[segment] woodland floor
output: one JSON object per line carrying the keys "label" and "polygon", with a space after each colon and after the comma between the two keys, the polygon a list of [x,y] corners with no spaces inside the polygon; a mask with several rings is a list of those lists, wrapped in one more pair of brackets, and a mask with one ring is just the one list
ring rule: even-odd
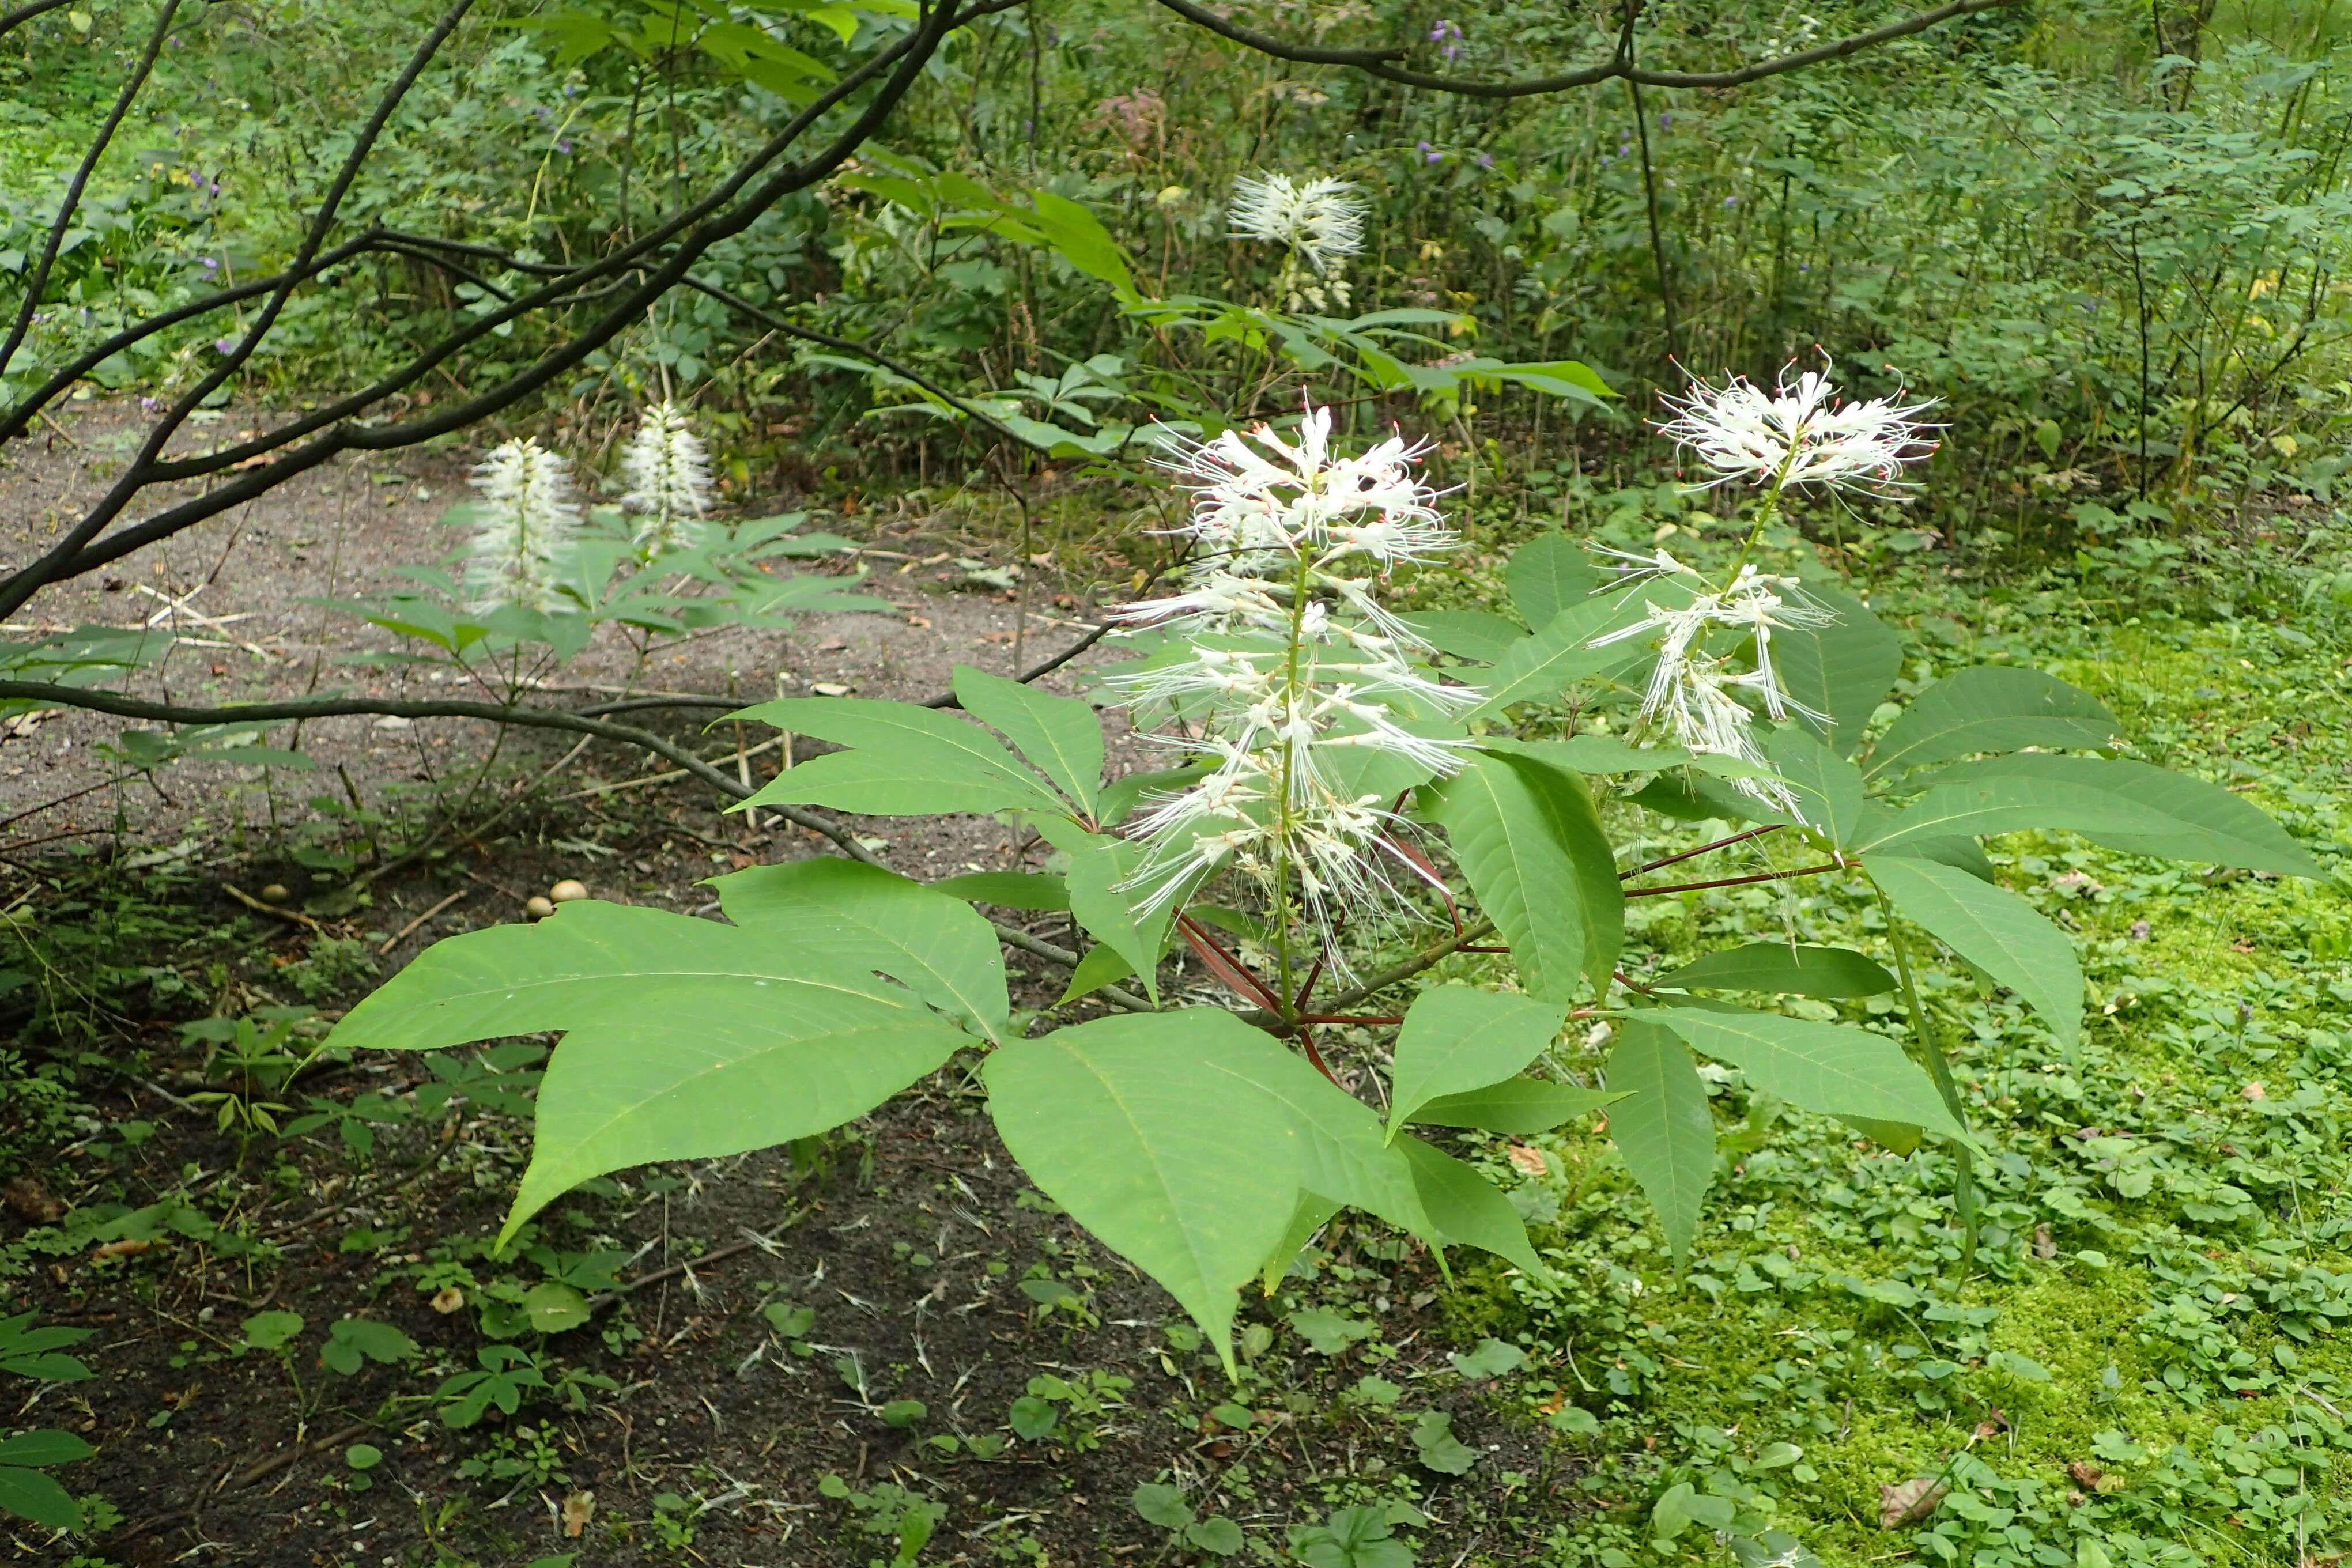
{"label": "woodland floor", "polygon": [[[1,896],[37,968],[0,1008],[50,998],[0,1107],[0,1311],[89,1329],[90,1381],[42,1387],[10,1421],[76,1428],[100,1448],[68,1482],[103,1500],[84,1563],[325,1564],[932,1564],[1208,1562],[1221,1554],[1138,1515],[1137,1485],[1169,1480],[1242,1530],[1244,1560],[1399,1568],[1373,1542],[1324,1551],[1291,1535],[1352,1504],[1379,1511],[1424,1564],[1724,1562],[1706,1530],[1665,1530],[1653,1505],[1680,1481],[1733,1489],[1834,1565],[2003,1549],[1982,1563],[2332,1563],[2347,1547],[2340,1409],[2352,1385],[2346,1004],[2352,997],[2352,897],[2252,879],[2217,883],[2034,840],[2002,859],[2008,877],[2081,932],[2098,1015],[2079,1054],[2060,1053],[2016,1008],[1948,985],[1941,1003],[1981,1020],[1962,1052],[1979,1114],[2003,1143],[1985,1253],[1962,1280],[1944,1166],[1864,1151],[1829,1125],[1724,1093],[1727,1125],[1745,1118],[1690,1270],[1677,1276],[1608,1145],[1580,1131],[1492,1155],[1566,1282],[1546,1293],[1473,1262],[1446,1284],[1427,1255],[1373,1229],[1339,1228],[1274,1301],[1250,1301],[1243,1382],[1231,1385],[1171,1304],[1032,1192],[992,1138],[976,1085],[958,1066],[824,1146],[624,1174],[558,1203],[509,1260],[488,1250],[526,1153],[537,1047],[325,1064],[278,1096],[296,1110],[386,1107],[362,1149],[333,1121],[303,1137],[222,1133],[194,1094],[246,1087],[181,1022],[283,1005],[332,1015],[439,936],[521,916],[521,899],[569,875],[602,896],[700,909],[713,872],[814,852],[803,835],[713,812],[711,792],[608,746],[518,738],[473,789],[487,737],[462,721],[313,726],[309,775],[194,763],[118,787],[108,720],[63,716],[15,725],[0,747]],[[435,519],[462,491],[462,454],[411,466],[331,467],[168,549],[152,573],[35,601],[43,625],[180,616],[185,644],[132,689],[191,703],[329,690],[446,691],[423,674],[334,662],[392,640],[310,601],[363,593],[447,546]],[[2083,620],[2027,596],[1993,629],[1962,630],[1919,573],[1888,596],[1934,661],[2004,646],[2098,689],[2163,760],[2251,774],[2309,843],[2341,842],[2347,741],[2312,710],[2341,685],[2343,648],[2243,622],[2162,631]],[[958,559],[1005,559],[969,523],[887,510],[822,521],[852,537],[897,614],[811,618],[790,633],[699,638],[651,668],[641,687],[767,696],[778,672],[881,697],[929,695],[958,660],[1009,668],[1020,601],[972,586]],[[32,519],[15,556],[118,462],[128,425],[97,406],[0,473],[0,515]],[[1744,889],[1657,904],[1633,935],[1659,954],[1795,919],[1812,939],[1870,940],[1865,911]],[[434,1396],[497,1343],[527,1350],[552,1385],[510,1415],[453,1429]],[[870,822],[890,860],[919,876],[1003,866],[1015,847],[1000,826]],[[349,1316],[397,1326],[422,1354],[341,1375],[319,1361],[329,1323]],[[1934,1519],[1880,1527],[1881,1488],[1948,1474],[1965,1454],[1990,1468]],[[586,1322],[490,1340],[484,1314],[552,1280],[587,1298]],[[1086,587],[1032,575],[1021,664],[1078,634]],[[575,703],[627,683],[633,655],[614,644],[567,666],[547,698]],[[284,919],[236,900],[275,882],[322,913]],[[370,882],[387,839],[425,834],[426,853]],[[274,1312],[302,1320],[281,1353],[250,1325]],[[17,1530],[26,1561],[66,1561],[76,1549]],[[1061,980],[1035,974],[1015,1000],[1044,1006]],[[690,715],[665,731],[720,751]]]}

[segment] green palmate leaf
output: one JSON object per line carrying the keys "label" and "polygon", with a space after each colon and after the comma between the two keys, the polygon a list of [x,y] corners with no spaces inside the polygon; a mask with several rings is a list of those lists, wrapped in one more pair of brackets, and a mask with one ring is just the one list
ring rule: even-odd
{"label": "green palmate leaf", "polygon": [[1396,1045],[1391,1073],[1391,1106],[1386,1136],[1392,1141],[1415,1111],[1435,1098],[1494,1085],[1516,1075],[1554,1041],[1564,1020],[1567,1004],[1448,984],[1423,992],[1409,1008]]}
{"label": "green palmate leaf", "polygon": [[1529,1244],[1522,1219],[1507,1197],[1472,1167],[1418,1138],[1407,1137],[1393,1145],[1409,1161],[1419,1195],[1440,1237],[1447,1241],[1477,1248],[1504,1258],[1539,1280],[1550,1279],[1550,1272]]}
{"label": "green palmate leaf", "polygon": [[1840,590],[1809,583],[1806,591],[1837,616],[1824,628],[1777,630],[1770,640],[1769,652],[1786,694],[1806,708],[1827,715],[1832,722],[1824,737],[1841,756],[1851,756],[1862,741],[1868,720],[1902,670],[1901,641],[1858,600]]}
{"label": "green palmate leaf", "polygon": [[1171,897],[1149,915],[1139,915],[1134,910],[1135,891],[1124,885],[1141,867],[1147,852],[1140,846],[1110,836],[1088,834],[1066,821],[1041,821],[1039,825],[1045,837],[1069,857],[1063,877],[1072,915],[1086,931],[1121,957],[1157,1002],[1157,971],[1178,900]]}
{"label": "green palmate leaf", "polygon": [[1082,811],[1090,817],[1095,810],[1104,766],[1104,747],[1100,719],[1091,706],[1079,699],[1055,695],[1022,683],[960,664],[952,672],[952,690],[965,710],[1001,732]]}
{"label": "green palmate leaf", "polygon": [[2036,669],[1980,665],[1960,671],[1932,685],[1917,695],[1873,749],[1867,771],[1872,776],[1897,777],[1906,771],[1965,756],[2024,749],[2101,749],[2113,746],[2121,727],[2112,714],[2091,695]]}
{"label": "green palmate leaf", "polygon": [[23,1433],[0,1441],[0,1466],[48,1467],[77,1462],[90,1458],[98,1451],[80,1437],[61,1430],[45,1429]]}
{"label": "green palmate leaf", "polygon": [[503,1234],[578,1182],[615,1169],[662,1159],[705,1158],[756,1149],[826,1131],[870,1110],[973,1040],[893,985],[801,949],[791,937],[800,927],[732,926],[666,912],[578,901],[536,925],[489,928],[441,941],[351,1011],[329,1037],[339,1049],[425,1050],[517,1033],[566,1031],[539,1091],[533,1154]]}
{"label": "green palmate leaf", "polygon": [[1010,1008],[1001,949],[994,930],[963,901],[871,865],[831,858],[756,867],[712,880],[728,919],[793,945],[807,962],[824,971],[881,971],[902,982],[928,1003],[968,1020],[982,1033],[997,1039]]}
{"label": "green palmate leaf", "polygon": [[855,748],[812,758],[782,772],[743,804],[814,804],[866,815],[918,815],[1024,810],[1059,813],[1067,808],[1000,742],[971,722],[910,704],[848,698],[793,698],[764,704],[734,716]]}
{"label": "green palmate leaf", "polygon": [[1868,873],[1902,915],[1915,923],[1995,981],[2011,988],[2042,1017],[2062,1046],[2071,1049],[2079,1039],[2084,980],[2071,938],[2018,895],[1939,862],[1881,854],[1870,860]]}
{"label": "green palmate leaf", "polygon": [[1560,770],[1600,776],[1660,771],[1689,761],[1688,754],[1674,747],[1639,747],[1612,736],[1580,735],[1559,740],[1526,741],[1508,737],[1488,736],[1476,737],[1475,744],[1480,749],[1528,758]]}
{"label": "green palmate leaf", "polygon": [[[1924,839],[1910,841],[1896,852],[1903,859],[1930,861],[1958,870],[1985,883],[1994,883],[1998,872],[1981,844],[1975,839],[1963,837],[1948,839]],[[1881,821],[1893,815],[1874,801],[1866,806],[1861,833],[1865,839],[1878,835]]]}
{"label": "green palmate leaf", "polygon": [[2032,753],[1955,764],[1931,776],[1924,791],[1902,811],[1875,822],[1857,851],[1905,851],[1922,842],[2021,831],[2072,831],[2122,852],[2315,877],[2324,874],[2315,862],[2269,816],[2225,789],[2197,779],[2132,761]]}
{"label": "green palmate leaf", "polygon": [[85,1520],[79,1505],[67,1490],[54,1479],[35,1469],[0,1465],[0,1515],[12,1514],[50,1530],[73,1531],[81,1529]]}
{"label": "green palmate leaf", "polygon": [[1101,222],[1087,208],[1064,196],[1042,189],[1031,192],[1034,227],[1046,245],[1081,272],[1110,284],[1118,296],[1130,300],[1139,299],[1127,257]]}
{"label": "green palmate leaf", "polygon": [[1841,849],[1851,842],[1864,816],[1864,779],[1858,768],[1800,726],[1792,724],[1774,731],[1768,743],[1769,756],[1796,800],[1798,812],[1803,823]]}
{"label": "green palmate leaf", "polygon": [[1596,637],[1642,620],[1652,599],[1673,591],[1652,581],[1628,591],[1593,595],[1562,610],[1528,637],[1511,645],[1483,684],[1484,699],[1469,716],[1493,717],[1516,702],[1547,700],[1557,696],[1578,681],[1617,667],[1644,653],[1638,643],[1613,643],[1597,648],[1591,645]]}
{"label": "green palmate leaf", "polygon": [[1530,628],[1548,627],[1563,611],[1585,601],[1601,582],[1583,549],[1561,534],[1543,534],[1517,549],[1505,570],[1506,584],[1514,607]]}
{"label": "green palmate leaf", "polygon": [[1068,983],[1056,1004],[1064,1005],[1131,977],[1135,972],[1132,965],[1113,947],[1098,945],[1087,950],[1074,967]]}
{"label": "green palmate leaf", "polygon": [[1066,912],[1069,906],[1068,894],[1060,875],[1034,873],[982,873],[950,877],[929,884],[933,890],[962,900],[1033,912]]}
{"label": "green palmate leaf", "polygon": [[1920,1129],[1908,1124],[1886,1122],[1866,1117],[1845,1116],[1839,1118],[1864,1136],[1894,1154],[1906,1156],[1916,1150],[1923,1140]]}
{"label": "green palmate leaf", "polygon": [[1675,1033],[1641,1016],[1623,1019],[1605,1071],[1608,1088],[1620,1098],[1610,1108],[1609,1134],[1656,1213],[1676,1263],[1686,1258],[1706,1193],[1713,1179],[1716,1133],[1704,1085],[1686,1046]]}
{"label": "green palmate leaf", "polygon": [[1669,973],[1652,983],[1657,988],[1755,991],[1837,998],[1864,997],[1894,991],[1895,977],[1864,955],[1846,948],[1761,942],[1713,953]]}
{"label": "green palmate leaf", "polygon": [[1288,1230],[1299,1196],[1303,1135],[1280,1101],[1237,1092],[1230,1067],[1258,1068],[1282,1047],[1225,1014],[1193,1009],[1183,1012],[1104,1019],[1007,1046],[990,1056],[984,1068],[992,1114],[1005,1145],[1040,1187],[1102,1241],[1151,1276],[1199,1322],[1232,1371],[1231,1331],[1240,1285],[1257,1273]]}
{"label": "green palmate leaf", "polygon": [[1527,640],[1528,633],[1516,623],[1500,615],[1476,611],[1433,611],[1399,617],[1411,631],[1440,652],[1474,662],[1492,664],[1503,659],[1516,644]]}
{"label": "green palmate leaf", "polygon": [[1399,1149],[1386,1142],[1377,1113],[1326,1078],[1302,1058],[1218,1009],[1199,1009],[1218,1021],[1216,1028],[1257,1036],[1267,1047],[1233,1057],[1212,1071],[1229,1079],[1230,1094],[1281,1105],[1303,1140],[1298,1146],[1299,1178],[1304,1191],[1341,1205],[1365,1210],[1434,1245],[1441,1239],[1423,1206],[1412,1169]]}
{"label": "green palmate leaf", "polygon": [[1465,1092],[1436,1097],[1421,1105],[1409,1119],[1417,1124],[1475,1129],[1519,1137],[1549,1130],[1576,1116],[1601,1109],[1621,1097],[1612,1092],[1585,1090],[1540,1080],[1518,1078]]}
{"label": "green palmate leaf", "polygon": [[1482,755],[1433,791],[1436,820],[1446,828],[1456,857],[1481,905],[1504,936],[1528,991],[1551,1001],[1573,1000],[1587,977],[1597,989],[1605,988],[1622,945],[1622,894],[1611,850],[1588,792],[1577,776],[1520,758]]}
{"label": "green palmate leaf", "polygon": [[1208,768],[1204,763],[1195,762],[1174,768],[1128,774],[1104,787],[1099,792],[1097,816],[1099,824],[1108,827],[1122,822],[1146,796],[1157,791],[1179,792],[1202,778]]}
{"label": "green palmate leaf", "polygon": [[1898,1042],[1871,1030],[1730,1009],[1718,1010],[1677,1007],[1652,1009],[1642,1016],[1678,1033],[1695,1051],[1740,1068],[1753,1086],[1808,1111],[1906,1123],[1965,1141],[1967,1134],[1945,1107],[1927,1072],[1906,1057]]}
{"label": "green palmate leaf", "polygon": [[1291,1265],[1312,1239],[1339,1210],[1340,1205],[1316,1194],[1301,1191],[1288,1228],[1267,1260],[1260,1278],[1265,1295],[1274,1295]]}

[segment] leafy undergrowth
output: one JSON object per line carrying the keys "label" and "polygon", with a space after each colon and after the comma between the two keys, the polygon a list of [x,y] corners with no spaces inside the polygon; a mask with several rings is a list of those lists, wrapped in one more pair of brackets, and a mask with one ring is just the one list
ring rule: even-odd
{"label": "leafy undergrowth", "polygon": [[[1467,1259],[1450,1288],[1426,1253],[1372,1228],[1335,1228],[1244,1321],[1243,1379],[1230,1385],[1181,1316],[1017,1180],[956,1066],[908,1104],[820,1145],[594,1183],[545,1215],[513,1258],[488,1250],[523,1154],[538,1046],[356,1064],[266,1092],[270,1053],[300,1054],[310,1021],[255,1009],[249,1033],[123,1030],[123,1015],[186,1019],[248,979],[256,996],[326,1005],[352,982],[365,933],[222,932],[185,917],[189,882],[89,881],[41,945],[92,993],[60,1004],[133,1078],[58,1058],[17,1081],[0,1151],[16,1228],[0,1252],[0,1311],[89,1329],[92,1380],[46,1386],[22,1421],[79,1430],[100,1452],[58,1473],[92,1504],[91,1558],[163,1563],[206,1539],[287,1563],[487,1563],[1302,1562],[1324,1568],[1439,1563],[1939,1563],[2113,1568],[2135,1563],[2326,1563],[2347,1550],[2352,1213],[2344,1190],[2352,1048],[2352,884],[2212,876],[2051,839],[2000,841],[2002,880],[2078,935],[2093,1002],[2080,1046],[2063,1049],[2014,1000],[1952,978],[1932,991],[1989,1156],[1981,1241],[1965,1264],[1947,1157],[1894,1155],[1712,1075],[1727,1152],[1687,1265],[1679,1268],[1607,1141],[1584,1128],[1486,1146],[1558,1275],[1542,1283]],[[1915,683],[1946,663],[2003,658],[2046,667],[2108,701],[2145,757],[2243,787],[2335,868],[2346,839],[2343,651],[2325,625],[2089,616],[2071,582],[1999,596],[1962,631],[1923,576],[1885,589],[1878,608],[1912,632]],[[1628,970],[1637,977],[1739,933],[1885,949],[1876,911],[1825,879],[1700,891],[1629,904]],[[1885,998],[1790,1008],[1895,1025]],[[1591,1038],[1561,1064],[1589,1073],[1607,1047]]]}

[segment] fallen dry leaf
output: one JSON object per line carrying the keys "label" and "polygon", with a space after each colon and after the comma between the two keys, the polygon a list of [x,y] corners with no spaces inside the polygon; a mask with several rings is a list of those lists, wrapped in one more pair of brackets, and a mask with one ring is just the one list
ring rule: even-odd
{"label": "fallen dry leaf", "polygon": [[2260,1102],[2268,1098],[2265,1087],[2261,1082],[2252,1082],[2244,1085],[2240,1092],[2242,1098],[2250,1102]]}
{"label": "fallen dry leaf", "polygon": [[443,1315],[448,1315],[460,1310],[467,1304],[463,1290],[453,1285],[445,1287],[431,1296],[429,1303],[433,1310]]}
{"label": "fallen dry leaf", "polygon": [[151,1249],[155,1243],[148,1239],[118,1239],[101,1245],[93,1250],[91,1257],[93,1261],[114,1258],[142,1255]]}
{"label": "fallen dry leaf", "polygon": [[566,1495],[561,1506],[561,1522],[563,1534],[568,1538],[579,1539],[593,1517],[594,1507],[594,1494],[593,1490],[579,1490]]}
{"label": "fallen dry leaf", "polygon": [[1544,1175],[1548,1168],[1547,1161],[1541,1151],[1525,1145],[1512,1145],[1507,1151],[1507,1159],[1512,1166],[1522,1173],[1532,1176]]}
{"label": "fallen dry leaf", "polygon": [[0,1204],[23,1219],[38,1224],[53,1223],[64,1216],[66,1207],[45,1188],[37,1177],[26,1173],[0,1186]]}
{"label": "fallen dry leaf", "polygon": [[1879,1528],[1891,1531],[1918,1523],[1932,1514],[1949,1490],[1948,1484],[1934,1478],[1916,1478],[1899,1486],[1880,1485]]}

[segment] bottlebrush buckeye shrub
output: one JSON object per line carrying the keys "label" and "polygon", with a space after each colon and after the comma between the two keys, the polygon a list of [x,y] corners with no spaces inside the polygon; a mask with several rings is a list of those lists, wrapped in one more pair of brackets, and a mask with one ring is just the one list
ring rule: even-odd
{"label": "bottlebrush buckeye shrub", "polygon": [[[1906,1152],[1932,1138],[1957,1156],[1958,1212],[1974,1236],[1971,1135],[1915,979],[1922,932],[2030,1005],[2063,1041],[2079,1031],[2084,983],[2069,938],[1993,878],[1979,839],[2015,831],[2069,832],[2121,851],[2305,876],[2318,868],[2269,817],[2219,787],[2114,756],[2116,720],[2089,695],[2031,669],[1968,669],[1929,685],[1866,747],[1863,732],[1899,672],[1898,642],[1856,599],[1757,570],[1755,538],[1791,486],[1892,486],[1926,445],[1916,406],[1843,403],[1812,378],[1789,388],[1697,388],[1668,429],[1721,479],[1759,486],[1756,531],[1717,576],[1664,556],[1594,563],[1558,536],[1522,547],[1507,571],[1517,621],[1463,612],[1400,617],[1381,598],[1395,568],[1443,557],[1454,539],[1402,440],[1343,456],[1320,410],[1285,434],[1230,432],[1171,456],[1194,497],[1179,591],[1119,611],[1139,654],[1108,680],[1171,766],[1108,781],[1097,710],[970,667],[954,674],[962,715],[884,700],[785,699],[740,715],[841,747],[784,772],[751,801],[898,817],[985,812],[1031,827],[1057,852],[1058,872],[917,883],[872,862],[812,859],[716,878],[723,922],[595,902],[440,942],[341,1021],[334,1046],[424,1050],[520,1032],[562,1031],[538,1101],[535,1145],[507,1230],[589,1176],[650,1161],[725,1155],[828,1131],[966,1053],[975,1053],[1002,1140],[1041,1190],[1171,1292],[1227,1355],[1241,1287],[1277,1274],[1331,1215],[1360,1209],[1439,1249],[1467,1245],[1545,1273],[1512,1204],[1441,1142],[1450,1128],[1527,1136],[1608,1105],[1608,1129],[1678,1254],[1687,1247],[1716,1155],[1698,1056],[1738,1069],[1751,1086]],[[1763,941],[1726,948],[1643,985],[1621,969],[1624,901],[1675,890],[1610,841],[1626,802],[1684,819],[1732,819],[1765,868],[1740,879],[1851,878],[1885,910],[1894,973],[1859,951]],[[1127,1010],[1063,1026],[1012,1010],[1000,936],[974,904],[1065,911],[1093,941],[1062,1001],[1101,991]],[[1900,993],[1911,1040],[1719,999]],[[1380,1010],[1435,963],[1466,947],[1508,951],[1509,980],[1427,985],[1398,1016]],[[1563,1029],[1614,1030],[1601,1088],[1559,1082],[1547,1057]],[[1513,716],[1574,694],[1578,711],[1631,710],[1619,734],[1557,734]],[[1181,948],[1230,997],[1222,1006],[1162,995],[1163,956]],[[1394,1027],[1386,1070],[1323,1047]]]}

